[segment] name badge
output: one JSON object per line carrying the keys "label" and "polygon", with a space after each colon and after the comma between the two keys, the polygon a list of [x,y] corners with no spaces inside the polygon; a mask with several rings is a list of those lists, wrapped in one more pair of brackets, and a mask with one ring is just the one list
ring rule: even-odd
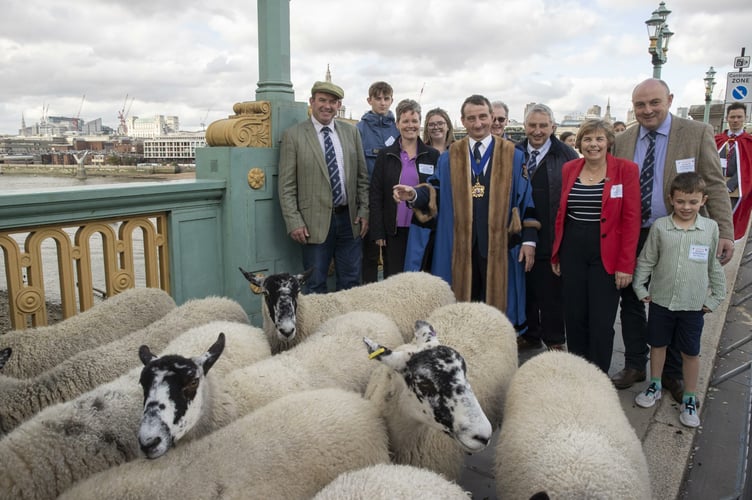
{"label": "name badge", "polygon": [[423,174],[432,175],[434,174],[434,166],[430,164],[422,164],[422,163],[418,165],[418,167],[419,173]]}
{"label": "name badge", "polygon": [[704,245],[690,245],[689,254],[689,259],[693,261],[706,262],[708,261],[709,251],[709,247]]}
{"label": "name badge", "polygon": [[695,170],[695,159],[693,158],[684,159],[676,160],[676,170],[679,175],[679,173],[694,172]]}
{"label": "name badge", "polygon": [[623,187],[622,183],[617,185],[613,185],[611,188],[611,192],[610,194],[611,198],[622,198],[623,196]]}
{"label": "name badge", "polygon": [[723,174],[726,176],[727,168],[727,159],[725,158],[720,158],[720,161]]}
{"label": "name badge", "polygon": [[390,136],[387,140],[386,138],[385,144],[387,147],[393,145],[395,141],[395,138],[392,136]]}

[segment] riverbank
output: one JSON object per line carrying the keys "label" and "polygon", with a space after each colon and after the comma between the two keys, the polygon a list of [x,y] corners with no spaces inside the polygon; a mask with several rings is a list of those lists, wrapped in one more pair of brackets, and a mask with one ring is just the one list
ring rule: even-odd
{"label": "riverbank", "polygon": [[[195,178],[195,166],[161,165],[150,165],[137,166],[125,165],[85,165],[85,176],[100,177],[124,177],[138,179],[170,180],[175,179]],[[79,170],[77,165],[0,164],[0,176],[8,175],[13,176],[43,176],[66,177],[77,177]]]}

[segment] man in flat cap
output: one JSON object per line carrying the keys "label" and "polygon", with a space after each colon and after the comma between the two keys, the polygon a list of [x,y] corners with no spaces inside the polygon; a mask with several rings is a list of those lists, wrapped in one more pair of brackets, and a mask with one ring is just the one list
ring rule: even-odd
{"label": "man in flat cap", "polygon": [[327,293],[327,272],[331,261],[335,258],[336,290],[347,289],[360,284],[362,257],[362,239],[368,230],[368,174],[360,135],[356,127],[345,122],[335,120],[345,93],[342,88],[328,81],[313,84],[310,100],[311,118],[291,127],[284,132],[281,145],[278,185],[281,208],[288,233],[293,240],[302,245],[303,269],[314,269],[306,283],[307,293]]}

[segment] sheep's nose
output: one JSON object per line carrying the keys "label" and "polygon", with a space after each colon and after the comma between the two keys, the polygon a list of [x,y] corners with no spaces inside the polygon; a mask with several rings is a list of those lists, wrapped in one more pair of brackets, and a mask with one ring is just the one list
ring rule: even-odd
{"label": "sheep's nose", "polygon": [[139,439],[140,449],[147,455],[161,444],[162,438],[157,436],[144,441],[144,440]]}
{"label": "sheep's nose", "polygon": [[294,328],[290,328],[292,329],[280,329],[279,332],[285,337],[289,339],[295,335],[296,329]]}
{"label": "sheep's nose", "polygon": [[490,437],[489,436],[481,435],[475,435],[474,434],[473,439],[481,443],[485,446],[487,446],[488,445],[490,441]]}

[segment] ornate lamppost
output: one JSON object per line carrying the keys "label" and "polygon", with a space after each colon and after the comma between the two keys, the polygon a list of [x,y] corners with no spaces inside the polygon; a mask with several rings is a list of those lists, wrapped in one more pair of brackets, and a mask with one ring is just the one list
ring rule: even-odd
{"label": "ornate lamppost", "polygon": [[705,91],[705,104],[703,122],[708,124],[709,120],[711,99],[714,86],[716,82],[714,77],[716,73],[712,65],[707,72],[704,79]]}
{"label": "ornate lamppost", "polygon": [[667,56],[669,40],[674,33],[670,31],[666,22],[667,18],[671,11],[667,9],[664,2],[660,2],[658,9],[654,10],[650,19],[646,21],[647,28],[650,41],[649,52],[652,56],[653,73],[653,77],[660,79],[662,66],[667,60]]}

